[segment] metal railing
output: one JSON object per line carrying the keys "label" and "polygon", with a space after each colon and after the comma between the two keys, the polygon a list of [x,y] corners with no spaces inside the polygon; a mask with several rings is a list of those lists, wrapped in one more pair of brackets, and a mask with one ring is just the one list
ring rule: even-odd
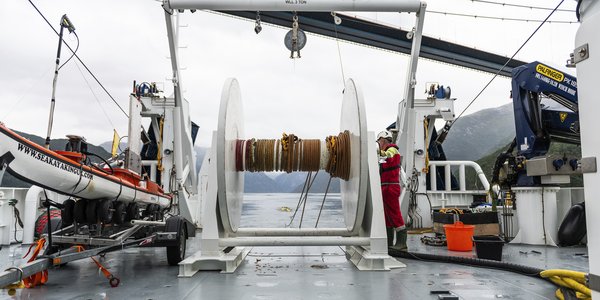
{"label": "metal railing", "polygon": [[466,184],[466,167],[473,168],[482,186],[484,191],[488,191],[490,186],[485,174],[477,163],[472,161],[429,161],[429,171],[431,191],[437,191],[437,184],[436,167],[444,167],[444,173],[445,191],[451,191],[451,183],[452,167],[458,167],[458,171],[459,191],[467,191]]}

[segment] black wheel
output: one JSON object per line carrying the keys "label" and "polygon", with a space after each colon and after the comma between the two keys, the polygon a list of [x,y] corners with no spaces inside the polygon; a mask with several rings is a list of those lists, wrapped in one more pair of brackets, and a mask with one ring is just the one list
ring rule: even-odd
{"label": "black wheel", "polygon": [[147,217],[152,215],[154,210],[154,206],[152,204],[148,204],[145,208],[142,214],[143,217]]}
{"label": "black wheel", "polygon": [[86,213],[86,201],[84,200],[79,200],[75,202],[73,212],[74,220],[78,223],[82,224],[87,222]]}
{"label": "black wheel", "polygon": [[61,210],[62,226],[65,227],[72,225],[74,221],[74,211],[75,201],[71,199],[70,199],[63,201],[63,209]]}
{"label": "black wheel", "polygon": [[89,224],[94,224],[98,222],[97,211],[97,202],[99,201],[90,201],[88,200],[85,211],[86,211],[86,219]]}
{"label": "black wheel", "polygon": [[113,204],[112,200],[106,199],[98,202],[97,207],[97,216],[100,222],[107,224],[111,223],[111,222],[113,218]]}
{"label": "black wheel", "polygon": [[[167,253],[167,260],[170,266],[174,266],[178,265],[185,257],[186,247],[186,241],[187,237],[185,224],[183,220],[179,219],[179,226],[177,238],[177,245],[169,246],[166,247]],[[167,232],[170,232],[169,227],[173,227],[167,225],[166,228]]]}
{"label": "black wheel", "polygon": [[139,205],[138,207],[137,203],[130,203],[127,207],[126,212],[126,216],[125,221],[128,222],[132,220],[140,218],[139,217]]}
{"label": "black wheel", "polygon": [[114,206],[114,210],[112,218],[113,223],[119,225],[124,223],[126,219],[126,205],[122,202],[115,202]]}
{"label": "black wheel", "polygon": [[162,219],[161,217],[160,206],[157,204],[152,204],[153,208],[152,209],[152,219],[154,220],[158,220]]}

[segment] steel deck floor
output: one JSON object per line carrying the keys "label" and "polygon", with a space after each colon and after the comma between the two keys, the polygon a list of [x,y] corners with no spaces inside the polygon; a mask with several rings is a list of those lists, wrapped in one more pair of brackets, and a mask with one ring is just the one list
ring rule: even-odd
{"label": "steel deck floor", "polygon": [[[18,290],[14,297],[9,296],[6,290],[0,290],[0,299],[228,299],[423,299],[438,299],[437,295],[429,294],[433,290],[447,290],[463,299],[554,299],[555,286],[550,282],[505,271],[441,263],[401,259],[408,267],[389,271],[358,271],[345,257],[343,249],[339,247],[254,247],[246,259],[234,274],[222,274],[216,271],[200,272],[190,278],[177,278],[178,268],[167,265],[165,248],[128,249],[107,254],[102,262],[116,276],[121,279],[121,286],[112,289],[90,258],[70,263],[66,267],[49,271],[49,282],[43,287]],[[587,249],[583,247],[560,248],[524,245],[504,245],[503,261],[543,268],[563,268],[581,271],[588,271]],[[246,223],[255,226],[267,222],[282,225],[291,213],[281,213],[281,217],[259,218],[258,200],[244,205],[244,215],[242,221],[253,220]],[[416,252],[475,257],[475,252],[452,252],[443,247],[426,246],[421,244],[419,235],[409,235],[409,249]],[[20,259],[27,251],[26,246],[14,245],[0,249],[0,267],[4,268],[22,263]],[[188,241],[188,256],[199,249],[199,237]],[[323,227],[330,227],[341,220],[334,214],[328,217],[334,223],[323,223]],[[340,209],[335,202],[323,212]],[[271,205],[270,209],[278,208],[273,204],[264,204],[261,208]],[[288,206],[296,207],[292,201]]]}
{"label": "steel deck floor", "polygon": [[[201,272],[190,278],[177,278],[178,268],[167,266],[165,249],[159,248],[133,249],[107,254],[103,262],[113,274],[121,279],[121,286],[112,289],[90,259],[70,263],[63,268],[50,271],[49,281],[45,286],[17,291],[16,299],[283,299],[437,299],[437,295],[431,295],[430,290],[447,290],[463,299],[554,299],[555,288],[550,282],[504,271],[403,259],[408,268],[389,271],[360,272],[346,259],[340,247],[255,247],[235,274],[222,274],[218,272]],[[542,268],[565,268],[587,272],[588,259],[583,254],[588,252],[583,247],[561,248],[521,245],[506,245],[502,260]],[[0,260],[2,267],[17,263],[28,248],[15,245],[0,249]],[[461,253],[419,244],[418,236],[410,236],[409,245],[412,251],[445,254],[474,256],[473,252]],[[0,290],[0,299],[11,299],[6,290]],[[518,252],[527,250],[528,254],[522,254]],[[530,250],[542,252],[537,255]],[[197,247],[190,247],[190,253]]]}

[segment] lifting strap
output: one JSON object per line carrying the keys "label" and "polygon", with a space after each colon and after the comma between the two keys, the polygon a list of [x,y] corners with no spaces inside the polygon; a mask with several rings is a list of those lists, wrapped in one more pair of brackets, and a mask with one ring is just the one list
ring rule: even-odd
{"label": "lifting strap", "polygon": [[116,277],[101,264],[93,257],[90,257],[96,264],[99,268],[100,270],[109,281],[109,283],[111,287],[116,287],[119,285],[120,281],[120,279]]}
{"label": "lifting strap", "polygon": [[[28,277],[23,279],[24,286],[27,288],[33,288],[37,286],[45,284],[48,280],[48,273],[47,269],[42,271],[34,274]],[[31,251],[34,246],[35,246],[31,256],[28,261],[29,262],[35,261],[40,252],[43,248],[45,243],[45,239],[43,238],[37,241],[37,243],[30,246],[28,251],[23,258],[27,257]]]}

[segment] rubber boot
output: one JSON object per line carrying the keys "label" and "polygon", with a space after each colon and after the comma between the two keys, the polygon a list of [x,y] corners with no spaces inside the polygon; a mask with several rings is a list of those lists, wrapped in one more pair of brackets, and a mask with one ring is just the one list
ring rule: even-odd
{"label": "rubber boot", "polygon": [[387,239],[388,248],[389,246],[390,248],[393,244],[394,236],[394,228],[392,227],[386,227]]}
{"label": "rubber boot", "polygon": [[408,230],[404,229],[397,232],[396,233],[396,242],[394,246],[391,247],[393,248],[400,251],[408,251],[407,244],[407,231]]}

